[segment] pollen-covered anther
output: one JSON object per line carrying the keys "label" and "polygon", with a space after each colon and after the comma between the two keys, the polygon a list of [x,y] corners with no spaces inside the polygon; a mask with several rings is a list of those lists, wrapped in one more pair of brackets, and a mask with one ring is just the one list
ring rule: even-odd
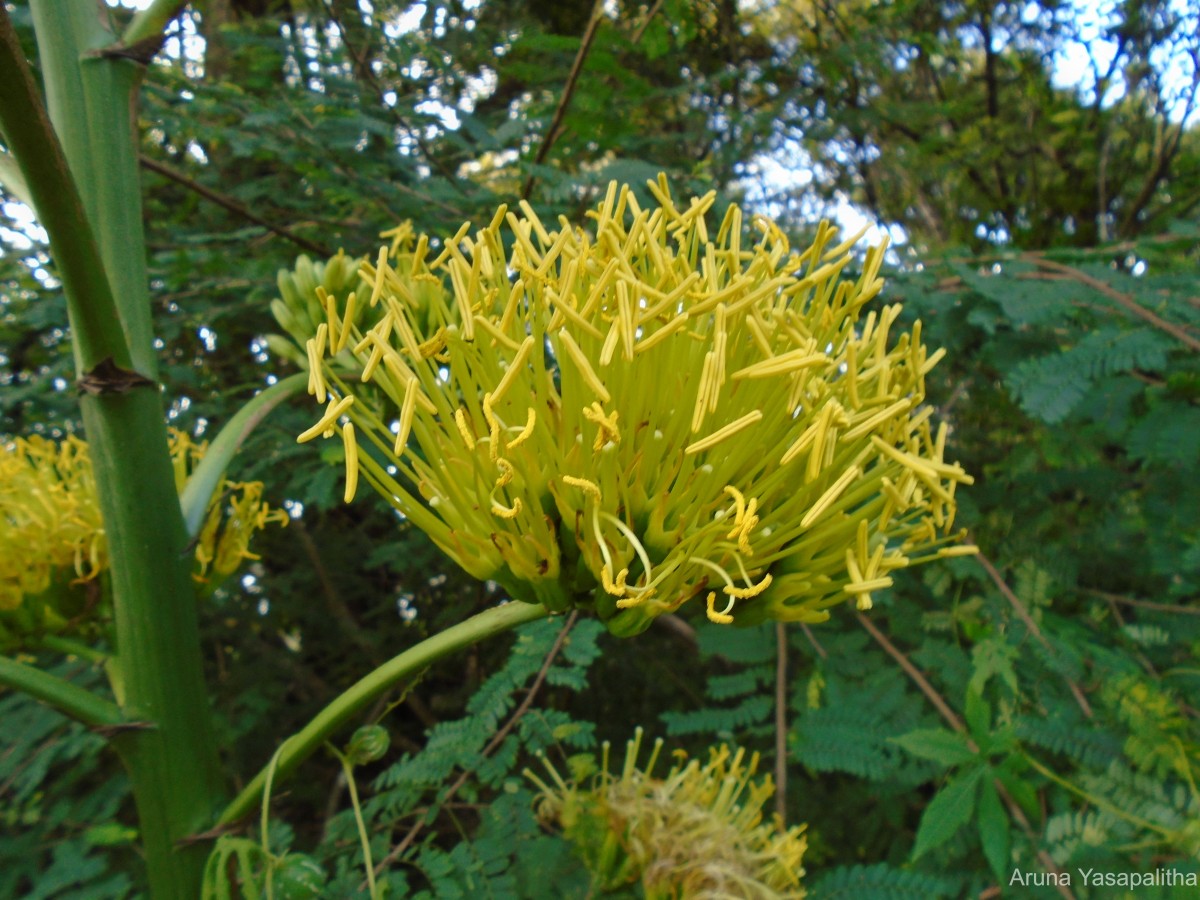
{"label": "pollen-covered anther", "polygon": [[527,410],[527,420],[525,425],[517,435],[507,442],[508,448],[513,449],[526,441],[533,433],[536,422],[536,415],[535,411],[532,407]]}
{"label": "pollen-covered anther", "polygon": [[735,599],[731,598],[726,606],[724,611],[718,612],[715,607],[717,596],[716,592],[709,592],[706,601],[706,613],[709,620],[717,624],[732,624],[734,620],[733,616],[729,614],[733,607]]}
{"label": "pollen-covered anther", "polygon": [[567,475],[562,475],[562,481],[566,484],[576,487],[593,496],[597,501],[601,500],[601,492],[599,486],[591,480]]}
{"label": "pollen-covered anther", "polygon": [[627,592],[626,580],[629,573],[628,568],[622,568],[617,574],[615,581],[612,576],[610,568],[607,564],[601,567],[601,581],[603,589],[610,594],[619,597],[624,597]]}
{"label": "pollen-covered anther", "polygon": [[593,444],[593,449],[598,452],[608,443],[619,444],[621,437],[617,422],[619,411],[614,411],[610,414],[606,414],[599,402],[593,402],[590,406],[583,408],[582,413],[584,418],[598,426],[597,434]]}
{"label": "pollen-covered anther", "polygon": [[464,442],[470,450],[474,450],[476,443],[474,436],[469,427],[464,410],[460,408],[455,411],[454,418],[457,429]]}
{"label": "pollen-covered anther", "polygon": [[758,583],[751,583],[748,587],[740,588],[734,585],[725,585],[724,592],[732,598],[743,599],[747,599],[756,596],[764,591],[769,587],[773,580],[773,577],[768,571]]}
{"label": "pollen-covered anther", "polygon": [[521,499],[518,497],[513,500],[513,505],[509,507],[493,499],[491,503],[491,509],[492,513],[504,519],[510,519],[514,518],[521,512],[523,505]]}

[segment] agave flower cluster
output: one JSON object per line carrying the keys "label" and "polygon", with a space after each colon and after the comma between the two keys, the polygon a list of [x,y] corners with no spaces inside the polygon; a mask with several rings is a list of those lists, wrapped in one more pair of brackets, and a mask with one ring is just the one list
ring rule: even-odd
{"label": "agave flower cluster", "polygon": [[346,447],[348,500],[361,476],[474,577],[498,581],[516,598],[540,602],[554,610],[589,605],[618,634],[637,633],[657,616],[699,597],[713,622],[822,621],[831,606],[852,599],[863,610],[899,569],[943,555],[975,552],[953,531],[955,487],[971,478],[944,457],[947,428],[932,424],[923,381],[942,353],[927,353],[917,326],[897,334],[898,304],[865,309],[881,291],[882,246],[867,251],[857,278],[843,278],[855,240],[834,243],[836,230],[823,222],[810,246],[797,254],[774,224],[730,206],[713,233],[707,220],[714,194],[677,205],[662,178],[647,185],[657,204],[643,209],[632,190],[612,184],[585,229],[564,220],[549,230],[525,202],[473,233],[468,222],[434,254],[426,237],[400,229],[361,274],[370,288],[365,317],[357,291],[344,304],[327,295],[326,316],[305,346],[311,390],[326,411],[298,440],[341,434]]}
{"label": "agave flower cluster", "polygon": [[[0,444],[0,645],[20,643],[24,637],[86,628],[102,615],[100,579],[110,563],[91,460],[86,442],[72,435],[57,443],[38,436]],[[246,558],[257,558],[248,549],[253,534],[271,521],[287,524],[286,512],[272,509],[262,500],[262,484],[224,482],[214,496],[194,548],[196,581],[232,574]],[[181,492],[192,469],[204,453],[207,444],[196,444],[183,432],[171,431],[170,442],[177,487]]]}
{"label": "agave flower cluster", "polygon": [[636,767],[643,730],[628,742],[622,771],[616,776],[610,774],[607,743],[600,770],[589,778],[566,780],[547,762],[550,785],[528,770],[524,773],[541,788],[536,811],[541,823],[557,826],[575,845],[601,890],[612,890],[639,881],[647,898],[723,897],[802,898],[803,856],[807,846],[803,825],[784,830],[776,821],[764,821],[763,806],[775,790],[770,776],[755,779],[759,757],[724,745],[710,749],[708,763],[688,759],[680,750],[665,778],[652,777],[663,742],[657,740],[644,770]]}

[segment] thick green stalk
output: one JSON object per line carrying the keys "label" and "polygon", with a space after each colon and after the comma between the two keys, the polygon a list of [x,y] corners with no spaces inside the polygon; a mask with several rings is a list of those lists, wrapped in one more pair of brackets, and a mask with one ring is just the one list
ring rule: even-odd
{"label": "thick green stalk", "polygon": [[93,727],[110,727],[122,724],[126,719],[117,705],[59,677],[50,674],[35,667],[21,663],[0,655],[0,684],[24,692],[84,724]]}
{"label": "thick green stalk", "polygon": [[[158,900],[193,900],[199,894],[207,848],[200,844],[176,844],[209,821],[223,798],[221,775],[202,670],[194,589],[190,579],[186,536],[169,453],[161,399],[156,384],[110,368],[89,382],[82,408],[109,550],[117,649],[125,718],[149,725],[113,738],[131,775],[152,896]],[[110,37],[99,18],[103,9],[86,0],[39,0],[33,7],[43,80],[47,87],[53,130],[45,126],[46,116],[1,6],[0,113],[6,140],[29,185],[67,294],[77,361],[83,375],[108,356],[121,368],[134,367],[144,376],[153,376],[154,367],[131,106],[137,68],[129,60],[96,52]]]}
{"label": "thick green stalk", "polygon": [[414,677],[435,661],[455,651],[488,637],[549,615],[544,606],[520,602],[511,602],[484,611],[423,641],[374,670],[344,692],[327,706],[301,730],[287,739],[268,765],[243,789],[217,820],[217,827],[232,824],[252,811],[260,802],[269,773],[273,770],[272,783],[277,785],[326,742],[339,729],[386,690],[407,679]]}
{"label": "thick green stalk", "polygon": [[135,92],[142,75],[142,66],[129,58],[104,54],[116,40],[102,19],[103,7],[85,0],[35,0],[31,4],[47,98],[47,106],[97,240],[134,370],[153,380],[157,370],[150,315],[136,135],[133,120]]}
{"label": "thick green stalk", "polygon": [[109,546],[119,669],[124,695],[125,718],[153,723],[154,728],[121,734],[114,742],[128,769],[133,786],[152,896],[157,900],[193,900],[199,893],[208,846],[177,843],[203,828],[218,807],[224,791],[202,669],[194,587],[190,580],[186,533],[175,488],[159,392],[143,387],[122,393],[83,397],[83,414]]}

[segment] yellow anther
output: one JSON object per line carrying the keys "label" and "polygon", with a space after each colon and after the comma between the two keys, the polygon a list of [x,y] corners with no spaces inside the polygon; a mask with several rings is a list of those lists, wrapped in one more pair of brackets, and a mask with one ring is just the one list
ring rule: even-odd
{"label": "yellow anther", "polygon": [[320,420],[311,427],[297,437],[297,443],[305,443],[331,430],[340,416],[348,410],[355,401],[354,395],[349,395],[335,402],[331,398],[330,405]]}
{"label": "yellow anther", "polygon": [[770,573],[766,573],[762,579],[757,583],[751,583],[748,587],[740,588],[735,586],[727,585],[724,589],[725,593],[734,598],[741,599],[745,599],[753,597],[764,591],[773,582],[773,577]]}
{"label": "yellow anther", "polygon": [[608,564],[601,567],[601,581],[603,589],[610,594],[619,597],[623,597],[627,592],[626,580],[628,575],[628,568],[623,568],[618,572],[615,580],[613,579]]}
{"label": "yellow anther", "polygon": [[594,451],[599,451],[610,441],[615,444],[620,444],[621,437],[617,422],[619,411],[614,411],[610,414],[605,413],[600,403],[594,401],[589,407],[585,407],[582,411],[584,417],[598,426],[598,430],[593,447]]}
{"label": "yellow anther", "polygon": [[344,495],[344,503],[350,503],[355,495],[359,475],[357,446],[354,427],[353,423],[347,423],[342,429],[344,445],[346,470],[346,483]]}
{"label": "yellow anther", "polygon": [[492,513],[504,519],[511,519],[516,517],[521,511],[523,505],[520,497],[514,499],[512,507],[507,507],[494,500],[492,502],[491,509]]}
{"label": "yellow anther", "polygon": [[564,475],[562,481],[571,486],[576,487],[594,496],[598,502],[601,498],[601,492],[599,486],[594,482],[588,479]]}
{"label": "yellow anther", "polygon": [[715,605],[717,597],[716,592],[709,592],[706,601],[708,619],[714,623],[719,624],[732,624],[734,620],[733,616],[728,613],[733,607],[734,601],[732,597],[723,612],[716,612]]}
{"label": "yellow anther", "polygon": [[468,425],[464,409],[460,408],[455,411],[454,418],[457,428],[469,450],[474,450],[476,445],[475,439]]}
{"label": "yellow anther", "polygon": [[723,427],[717,431],[702,439],[689,444],[685,449],[686,454],[691,455],[709,449],[739,431],[759,421],[763,418],[762,412],[756,409]]}
{"label": "yellow anther", "polygon": [[508,441],[508,445],[509,449],[517,447],[529,438],[533,433],[536,421],[536,412],[531,406],[527,411],[527,419],[526,424],[520,432],[512,440]]}
{"label": "yellow anther", "polygon": [[506,459],[502,457],[495,460],[501,474],[496,478],[495,485],[497,488],[506,486],[513,481],[515,470],[511,463]]}

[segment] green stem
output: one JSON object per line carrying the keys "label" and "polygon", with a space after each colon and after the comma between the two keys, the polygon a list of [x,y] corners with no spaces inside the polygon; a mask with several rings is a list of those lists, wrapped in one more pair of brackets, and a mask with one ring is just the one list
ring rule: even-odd
{"label": "green stem", "polygon": [[73,656],[101,665],[110,659],[110,653],[100,651],[74,640],[54,635],[45,635],[38,640],[37,644],[42,648],[69,656]]}
{"label": "green stem", "polygon": [[378,900],[378,896],[370,844],[370,837],[363,817],[355,779],[353,773],[353,766],[347,756],[339,751],[331,745],[327,745],[329,750],[340,761],[347,784],[364,858],[369,897],[373,900]]}
{"label": "green stem", "polygon": [[262,391],[245,403],[223,428],[208,448],[203,458],[189,478],[180,498],[189,537],[195,537],[203,526],[209,503],[230,461],[245,438],[274,407],[307,384],[308,373],[297,373],[282,380]]}
{"label": "green stem", "polygon": [[[76,367],[84,373],[109,356],[121,368],[130,368],[131,359],[101,254],[63,150],[38,95],[38,91],[5,8],[0,3],[0,83],[6,86],[0,97],[0,128],[33,200],[38,219],[47,231],[56,267],[66,295],[76,351]],[[48,61],[43,58],[44,72]]]}
{"label": "green stem", "polygon": [[[484,611],[423,641],[374,670],[344,692],[327,706],[300,731],[288,738],[281,746],[274,764],[275,781],[285,778],[318,749],[340,728],[381,694],[399,682],[411,677],[442,657],[478,641],[548,615],[548,611],[541,605],[517,602],[510,603]],[[261,799],[269,767],[257,774],[224,811],[217,821],[217,827],[230,825],[249,813]]]}
{"label": "green stem", "polygon": [[122,724],[126,719],[117,705],[61,678],[4,656],[0,656],[0,684],[24,692],[81,723],[93,727],[110,727]]}
{"label": "green stem", "polygon": [[154,0],[147,7],[136,13],[121,36],[121,43],[127,47],[146,44],[150,46],[143,47],[139,46],[139,52],[141,56],[153,55],[162,44],[167,26],[176,17],[186,4],[186,0]]}

